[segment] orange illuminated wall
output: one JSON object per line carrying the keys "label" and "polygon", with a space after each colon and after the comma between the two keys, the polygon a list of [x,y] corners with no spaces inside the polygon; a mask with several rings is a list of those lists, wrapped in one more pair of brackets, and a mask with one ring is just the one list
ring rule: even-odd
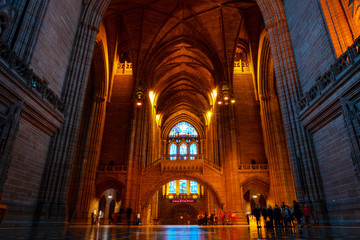
{"label": "orange illuminated wall", "polygon": [[341,55],[346,51],[348,47],[352,45],[354,41],[360,34],[360,23],[359,19],[360,13],[360,0],[320,0],[320,2],[324,15],[325,20],[328,27],[329,32],[334,48],[337,58]]}

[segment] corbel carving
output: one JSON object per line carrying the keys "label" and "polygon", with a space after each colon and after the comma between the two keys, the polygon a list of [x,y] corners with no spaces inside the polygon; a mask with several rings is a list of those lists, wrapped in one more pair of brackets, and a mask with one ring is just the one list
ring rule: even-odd
{"label": "corbel carving", "polygon": [[349,135],[351,146],[351,156],[354,167],[355,174],[359,182],[360,182],[360,103],[356,103],[349,100],[345,98],[341,98],[342,108],[344,118],[346,127]]}

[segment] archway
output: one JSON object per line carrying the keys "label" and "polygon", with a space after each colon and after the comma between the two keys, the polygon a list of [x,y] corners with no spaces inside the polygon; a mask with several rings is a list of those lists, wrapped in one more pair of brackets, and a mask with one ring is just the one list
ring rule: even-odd
{"label": "archway", "polygon": [[[189,214],[191,218],[191,224],[196,223],[196,216],[200,213],[206,213],[204,212],[212,213],[220,216],[223,206],[220,196],[214,188],[213,186],[203,180],[192,176],[186,176],[178,177],[174,177],[169,177],[157,184],[156,184],[154,188],[142,196],[144,196],[142,208],[141,213],[142,211],[143,224],[154,224],[158,223],[163,224],[185,224],[187,214]],[[171,191],[171,183],[177,182],[175,184],[176,188],[181,186],[181,181],[186,181],[187,187],[191,187],[191,191],[182,188],[182,193],[179,189]],[[198,188],[193,188],[192,183],[198,184]]]}

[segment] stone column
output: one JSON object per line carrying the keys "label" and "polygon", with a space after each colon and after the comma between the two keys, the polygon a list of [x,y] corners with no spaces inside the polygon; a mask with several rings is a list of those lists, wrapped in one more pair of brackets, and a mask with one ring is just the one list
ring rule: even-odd
{"label": "stone column", "polygon": [[106,109],[106,102],[104,97],[98,96],[93,96],[93,107],[91,119],[91,125],[89,133],[86,151],[85,160],[82,177],[80,179],[81,183],[78,201],[77,202],[76,212],[72,222],[79,223],[88,223],[91,216],[90,205],[91,201],[95,196],[95,184],[97,167],[99,159],[104,126],[105,121]]}
{"label": "stone column", "polygon": [[66,116],[65,123],[54,137],[50,149],[40,192],[38,206],[35,216],[35,221],[57,222],[62,225],[69,220],[66,203],[67,199],[67,193],[69,185],[70,175],[74,159],[75,150],[77,146],[78,132],[84,105],[84,97],[87,87],[92,55],[98,29],[83,22],[79,25],[74,44],[74,48],[71,56],[62,94],[62,98],[66,104]]}
{"label": "stone column", "polygon": [[286,133],[289,152],[295,182],[297,198],[303,201],[312,201],[315,205],[316,213],[320,219],[325,220],[328,218],[325,204],[325,198],[322,186],[321,176],[312,140],[312,137],[297,119],[297,105],[303,94],[300,80],[297,71],[296,62],[292,48],[290,36],[283,7],[282,1],[278,0],[267,1],[263,0],[256,0],[263,15],[269,37],[274,64],[277,85],[279,94],[278,94],[282,111],[283,120]]}
{"label": "stone column", "polygon": [[276,204],[280,204],[283,202],[288,205],[292,206],[292,201],[296,199],[292,173],[284,132],[282,127],[281,115],[276,95],[268,93],[270,94],[260,96],[260,104],[264,137],[269,169],[271,185],[270,190],[270,194],[271,198],[270,201],[272,205]]}

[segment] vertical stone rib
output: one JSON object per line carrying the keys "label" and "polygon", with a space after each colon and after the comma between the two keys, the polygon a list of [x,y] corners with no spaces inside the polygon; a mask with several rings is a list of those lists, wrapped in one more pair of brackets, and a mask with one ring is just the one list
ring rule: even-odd
{"label": "vertical stone rib", "polygon": [[[292,50],[292,46],[290,36],[282,3],[280,0],[273,0],[269,2],[264,0],[256,0],[263,14],[264,19],[269,36],[274,63],[275,71],[279,93],[279,98],[281,105],[286,133],[288,142],[290,158],[292,163],[293,173],[295,178],[299,179],[301,174],[305,172],[305,181],[306,189],[301,186],[297,185],[296,190],[298,196],[302,196],[304,191],[305,199],[299,199],[310,201],[317,205],[314,209],[318,210],[317,214],[325,220],[327,217],[325,209],[325,197],[322,189],[321,174],[320,174],[316,157],[313,147],[311,136],[297,119],[297,103],[303,95],[301,86],[297,71],[294,54]],[[305,169],[300,169],[302,165],[296,164],[299,158]]]}

